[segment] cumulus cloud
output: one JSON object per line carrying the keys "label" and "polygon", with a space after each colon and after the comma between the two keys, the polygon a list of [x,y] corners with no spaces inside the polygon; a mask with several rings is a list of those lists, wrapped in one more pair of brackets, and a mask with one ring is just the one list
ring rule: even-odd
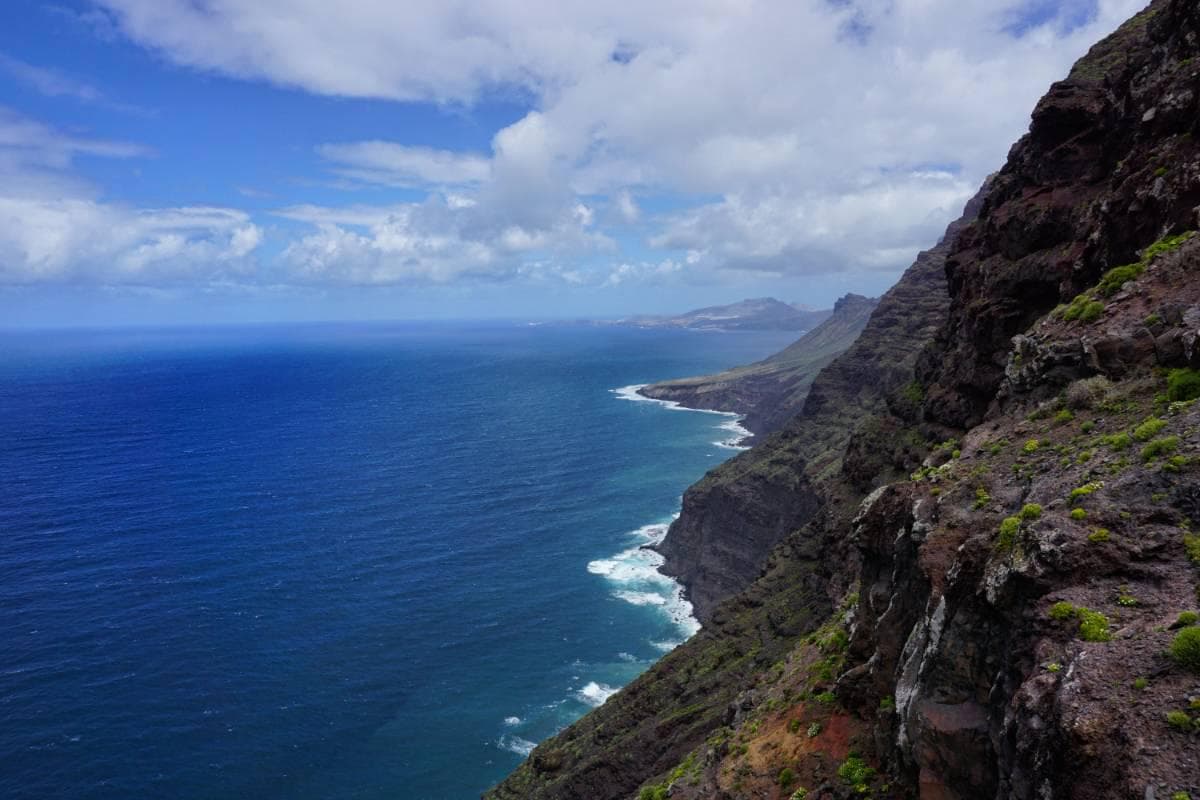
{"label": "cumulus cloud", "polygon": [[545,273],[547,257],[562,254],[576,255],[591,250],[610,248],[612,243],[601,234],[590,231],[590,211],[580,204],[534,228],[500,220],[489,207],[452,197],[434,197],[423,203],[383,207],[359,206],[336,208],[307,205],[281,209],[277,215],[312,224],[316,230],[299,237],[288,246],[282,256],[289,277],[299,282],[363,285],[380,285],[428,282],[443,283],[462,278],[501,279]]}
{"label": "cumulus cloud", "polygon": [[96,197],[93,187],[70,172],[72,160],[79,155],[131,159],[147,152],[135,144],[91,139],[69,135],[0,107],[0,284],[29,284],[64,281],[129,285],[203,281],[222,276],[245,273],[251,266],[247,258],[260,245],[262,234],[246,214],[238,210],[198,207],[143,209],[104,202]]}
{"label": "cumulus cloud", "polygon": [[[398,4],[366,0],[314,3],[297,0],[97,0],[114,30],[181,66],[334,96],[467,105],[498,92],[527,102],[530,112],[494,135],[490,154],[466,154],[409,145],[397,131],[366,142],[330,143],[319,150],[332,172],[366,185],[428,188],[427,202],[377,208],[291,207],[280,213],[313,225],[286,249],[284,262],[301,279],[371,283],[527,274],[530,264],[569,263],[569,256],[611,247],[619,226],[637,226],[651,246],[686,272],[746,270],[764,274],[899,270],[919,248],[928,247],[1026,126],[1033,103],[1086,47],[1144,5],[1144,0],[671,0],[648,4],[631,0],[490,0],[484,3]],[[653,271],[621,268],[640,262],[614,250],[609,275],[653,278]],[[633,198],[668,198],[665,212]]]}

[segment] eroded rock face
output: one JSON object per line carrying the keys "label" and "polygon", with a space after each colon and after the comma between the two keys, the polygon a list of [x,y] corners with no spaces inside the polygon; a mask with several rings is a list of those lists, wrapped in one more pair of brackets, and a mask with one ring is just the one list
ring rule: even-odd
{"label": "eroded rock face", "polygon": [[[1014,147],[981,212],[979,222],[957,240],[945,262],[952,303],[947,321],[919,363],[918,377],[928,388],[927,419],[952,428],[965,428],[982,421],[1000,385],[1012,339],[1044,314],[1096,282],[1106,270],[1138,260],[1138,251],[1164,235],[1196,228],[1200,191],[1200,117],[1200,64],[1191,60],[1200,52],[1194,3],[1157,1],[1109,38],[1094,47],[1065,80],[1055,85],[1036,107],[1030,131]],[[1100,343],[1097,358],[1130,361],[1154,346],[1141,335],[1124,341]]]}
{"label": "eroded rock face", "polygon": [[857,340],[818,374],[801,409],[779,430],[747,452],[713,470],[685,493],[682,512],[659,549],[667,559],[663,570],[683,582],[702,622],[707,620],[719,602],[745,588],[760,574],[762,563],[774,546],[805,526],[831,497],[844,502],[843,490],[826,487],[833,480],[849,479],[851,497],[900,474],[895,465],[904,464],[914,446],[888,403],[915,405],[919,400],[903,398],[913,379],[913,366],[921,347],[943,323],[949,302],[944,275],[944,257],[955,237],[971,224],[987,193],[987,185],[965,207],[963,217],[950,225],[938,246],[920,254],[898,283],[879,300]]}

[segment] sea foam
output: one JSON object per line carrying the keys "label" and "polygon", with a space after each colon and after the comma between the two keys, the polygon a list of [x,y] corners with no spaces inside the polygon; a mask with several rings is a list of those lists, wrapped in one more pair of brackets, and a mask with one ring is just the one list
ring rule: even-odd
{"label": "sea foam", "polygon": [[589,682],[581,689],[576,694],[577,698],[588,705],[594,707],[598,707],[602,704],[619,690],[606,684],[594,682]]}
{"label": "sea foam", "polygon": [[683,587],[674,580],[660,571],[664,557],[648,547],[662,542],[670,525],[670,521],[642,526],[630,534],[635,540],[635,545],[608,558],[595,560],[586,565],[590,573],[602,576],[614,585],[613,596],[634,605],[654,607],[662,611],[679,630],[685,640],[701,628],[693,613],[692,604],[683,596]]}
{"label": "sea foam", "polygon": [[524,757],[528,756],[536,746],[536,743],[515,735],[509,734],[502,735],[497,743],[500,748]]}
{"label": "sea foam", "polygon": [[686,411],[721,416],[728,419],[716,427],[730,433],[730,437],[713,442],[716,446],[728,449],[739,450],[750,449],[742,443],[754,434],[741,424],[745,418],[739,413],[715,410],[689,408],[675,401],[650,398],[640,394],[638,391],[649,384],[636,384],[609,390],[621,399],[630,401],[653,403],[670,410]]}

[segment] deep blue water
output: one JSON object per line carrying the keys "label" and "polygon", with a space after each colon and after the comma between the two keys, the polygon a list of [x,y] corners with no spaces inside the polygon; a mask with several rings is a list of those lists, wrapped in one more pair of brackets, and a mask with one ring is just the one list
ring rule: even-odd
{"label": "deep blue water", "polygon": [[733,452],[719,446],[724,418],[619,399],[612,388],[745,363],[786,345],[787,334],[720,334],[495,325],[400,325],[0,334],[0,798],[473,798],[512,769],[530,744],[552,733],[641,671],[687,631],[670,583],[655,579],[635,547],[676,511],[683,488]]}

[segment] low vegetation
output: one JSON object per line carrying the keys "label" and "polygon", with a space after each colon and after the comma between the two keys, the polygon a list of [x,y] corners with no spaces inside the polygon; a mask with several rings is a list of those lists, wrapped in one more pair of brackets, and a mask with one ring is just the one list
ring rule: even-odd
{"label": "low vegetation", "polygon": [[1200,673],[1200,627],[1187,627],[1176,635],[1170,647],[1170,653],[1173,660],[1181,666],[1193,672]]}

